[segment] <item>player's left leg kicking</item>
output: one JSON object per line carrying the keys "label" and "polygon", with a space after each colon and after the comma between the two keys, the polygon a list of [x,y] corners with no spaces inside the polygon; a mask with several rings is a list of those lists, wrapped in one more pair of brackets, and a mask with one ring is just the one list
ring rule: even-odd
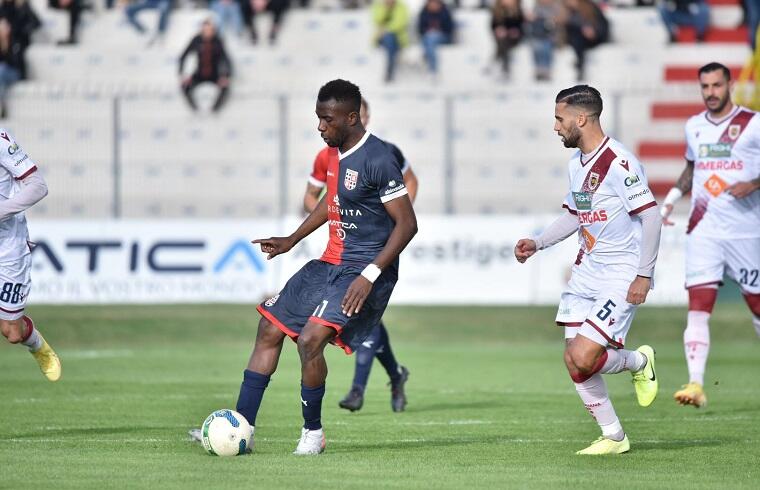
{"label": "player's left leg kicking", "polygon": [[630,444],[609,398],[607,388],[601,374],[615,374],[625,371],[631,371],[638,402],[643,407],[651,405],[657,395],[658,383],[655,372],[655,361],[654,350],[649,346],[641,346],[635,351],[624,350],[622,344],[632,321],[635,308],[618,295],[604,298],[596,301],[567,292],[562,295],[557,323],[565,326],[566,347],[564,357],[566,366],[578,393],[586,408],[599,425],[602,435],[589,446],[575,454],[588,455],[619,454],[629,451]]}
{"label": "player's left leg kicking", "polygon": [[0,267],[0,330],[5,338],[12,344],[21,344],[26,346],[38,364],[43,374],[51,381],[57,381],[61,376],[61,364],[59,358],[35,327],[32,319],[24,314],[26,299],[31,289],[30,271],[31,267],[31,256],[27,255],[17,261]]}

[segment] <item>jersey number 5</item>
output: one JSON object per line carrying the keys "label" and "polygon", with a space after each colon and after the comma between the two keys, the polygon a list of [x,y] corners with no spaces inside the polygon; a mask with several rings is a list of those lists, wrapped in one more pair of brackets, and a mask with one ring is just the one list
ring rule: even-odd
{"label": "jersey number 5", "polygon": [[616,305],[612,300],[608,300],[602,308],[596,315],[599,319],[603,321],[607,319],[611,314],[613,309]]}

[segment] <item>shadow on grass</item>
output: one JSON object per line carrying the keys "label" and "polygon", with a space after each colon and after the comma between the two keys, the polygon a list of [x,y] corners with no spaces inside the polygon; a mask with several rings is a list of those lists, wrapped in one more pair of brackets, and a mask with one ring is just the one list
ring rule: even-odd
{"label": "shadow on grass", "polygon": [[354,453],[358,451],[365,450],[371,451],[378,450],[412,450],[437,448],[459,446],[489,444],[496,444],[504,440],[505,435],[492,435],[494,434],[480,437],[461,437],[439,438],[435,437],[425,438],[405,439],[400,436],[398,440],[392,441],[385,441],[374,443],[353,443],[349,445],[333,445],[329,448],[330,453]]}
{"label": "shadow on grass", "polygon": [[83,428],[49,429],[41,431],[14,434],[10,434],[2,439],[48,439],[60,437],[71,437],[75,438],[80,437],[109,435],[130,434],[139,434],[144,436],[146,432],[151,431],[161,430],[161,428],[132,426],[133,427],[115,427]]}

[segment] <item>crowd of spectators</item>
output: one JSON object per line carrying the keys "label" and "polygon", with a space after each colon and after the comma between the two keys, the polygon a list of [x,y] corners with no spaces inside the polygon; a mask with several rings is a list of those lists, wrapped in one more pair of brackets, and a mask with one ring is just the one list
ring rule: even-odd
{"label": "crowd of spectators", "polygon": [[[192,93],[198,84],[208,82],[219,87],[219,95],[213,107],[219,111],[227,97],[233,67],[222,40],[229,35],[253,44],[260,42],[255,20],[262,15],[272,15],[267,39],[268,44],[275,44],[290,6],[311,7],[308,0],[47,0],[47,8],[67,12],[68,36],[56,42],[60,45],[77,45],[83,13],[94,8],[88,1],[97,1],[98,10],[123,8],[124,22],[146,37],[148,47],[162,39],[170,25],[171,12],[178,8],[201,8],[209,10],[209,18],[181,56],[180,72],[186,58],[192,54],[198,57],[198,70],[190,76],[183,76],[181,86],[190,106],[196,108]],[[489,76],[495,72],[500,79],[509,80],[513,71],[514,48],[522,44],[529,46],[533,56],[535,81],[546,81],[552,78],[554,53],[559,46],[567,45],[574,53],[577,80],[584,80],[588,51],[611,39],[611,28],[604,12],[611,0],[532,0],[530,8],[524,8],[521,0],[479,0],[476,7],[490,10],[490,23],[482,28],[490,31],[493,42],[491,61],[482,71]],[[367,8],[375,29],[373,43],[387,55],[383,79],[392,83],[397,76],[401,52],[411,44],[419,42],[421,55],[419,62],[434,81],[438,79],[440,62],[439,51],[442,46],[459,43],[455,10],[462,8],[459,0],[426,0],[418,12],[412,12],[404,0],[333,0],[335,8]],[[42,23],[27,0],[0,0],[0,116],[5,117],[7,113],[6,95],[10,86],[26,77],[24,54]],[[698,41],[703,41],[707,33],[710,15],[707,0],[635,0],[636,5],[654,6],[658,9],[671,42],[676,42],[684,25],[694,28]],[[756,31],[760,20],[760,0],[742,0],[744,23],[748,26],[749,42],[754,48]],[[158,13],[156,27],[146,25],[139,17],[147,9]]]}

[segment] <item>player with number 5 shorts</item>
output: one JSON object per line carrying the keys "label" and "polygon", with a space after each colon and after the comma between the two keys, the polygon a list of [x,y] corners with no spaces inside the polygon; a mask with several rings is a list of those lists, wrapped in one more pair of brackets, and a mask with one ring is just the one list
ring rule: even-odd
{"label": "player with number 5 shorts", "polygon": [[51,381],[57,381],[61,375],[61,365],[57,356],[34,326],[32,319],[25,314],[26,302],[31,289],[31,247],[24,211],[39,201],[47,195],[47,186],[35,164],[20,146],[9,132],[0,128],[0,329],[4,337],[12,344],[20,343],[27,346],[45,376]]}
{"label": "player with number 5 shorts", "polygon": [[567,212],[534,239],[520,239],[515,248],[516,260],[524,262],[538,251],[558,243],[573,234],[577,234],[581,246],[574,264],[568,287],[562,294],[556,321],[565,331],[566,346],[564,356],[565,364],[583,403],[600,427],[602,435],[588,447],[576,453],[584,455],[618,454],[629,451],[630,444],[610,400],[602,375],[631,371],[639,405],[650,406],[657,394],[658,382],[656,377],[654,349],[646,344],[633,351],[624,349],[625,340],[638,305],[644,302],[650,289],[659,245],[661,223],[656,203],[649,188],[642,164],[622,144],[605,135],[600,124],[603,103],[598,90],[586,85],[579,85],[560,91],[556,98],[554,129],[562,139],[566,148],[580,148],[569,161],[569,178],[570,188],[563,205]]}
{"label": "player with number 5 shorts", "polygon": [[707,398],[703,388],[705,371],[710,345],[709,320],[717,298],[717,292],[725,274],[737,282],[752,313],[755,330],[760,337],[760,118],[755,112],[732,103],[730,95],[732,84],[728,68],[718,63],[710,63],[697,70],[705,111],[690,118],[686,124],[686,167],[663,203],[663,221],[665,225],[673,225],[669,217],[675,202],[684,194],[691,192],[691,210],[687,226],[685,286],[689,297],[687,323],[683,338],[690,381],[673,395],[680,405],[706,406]]}

